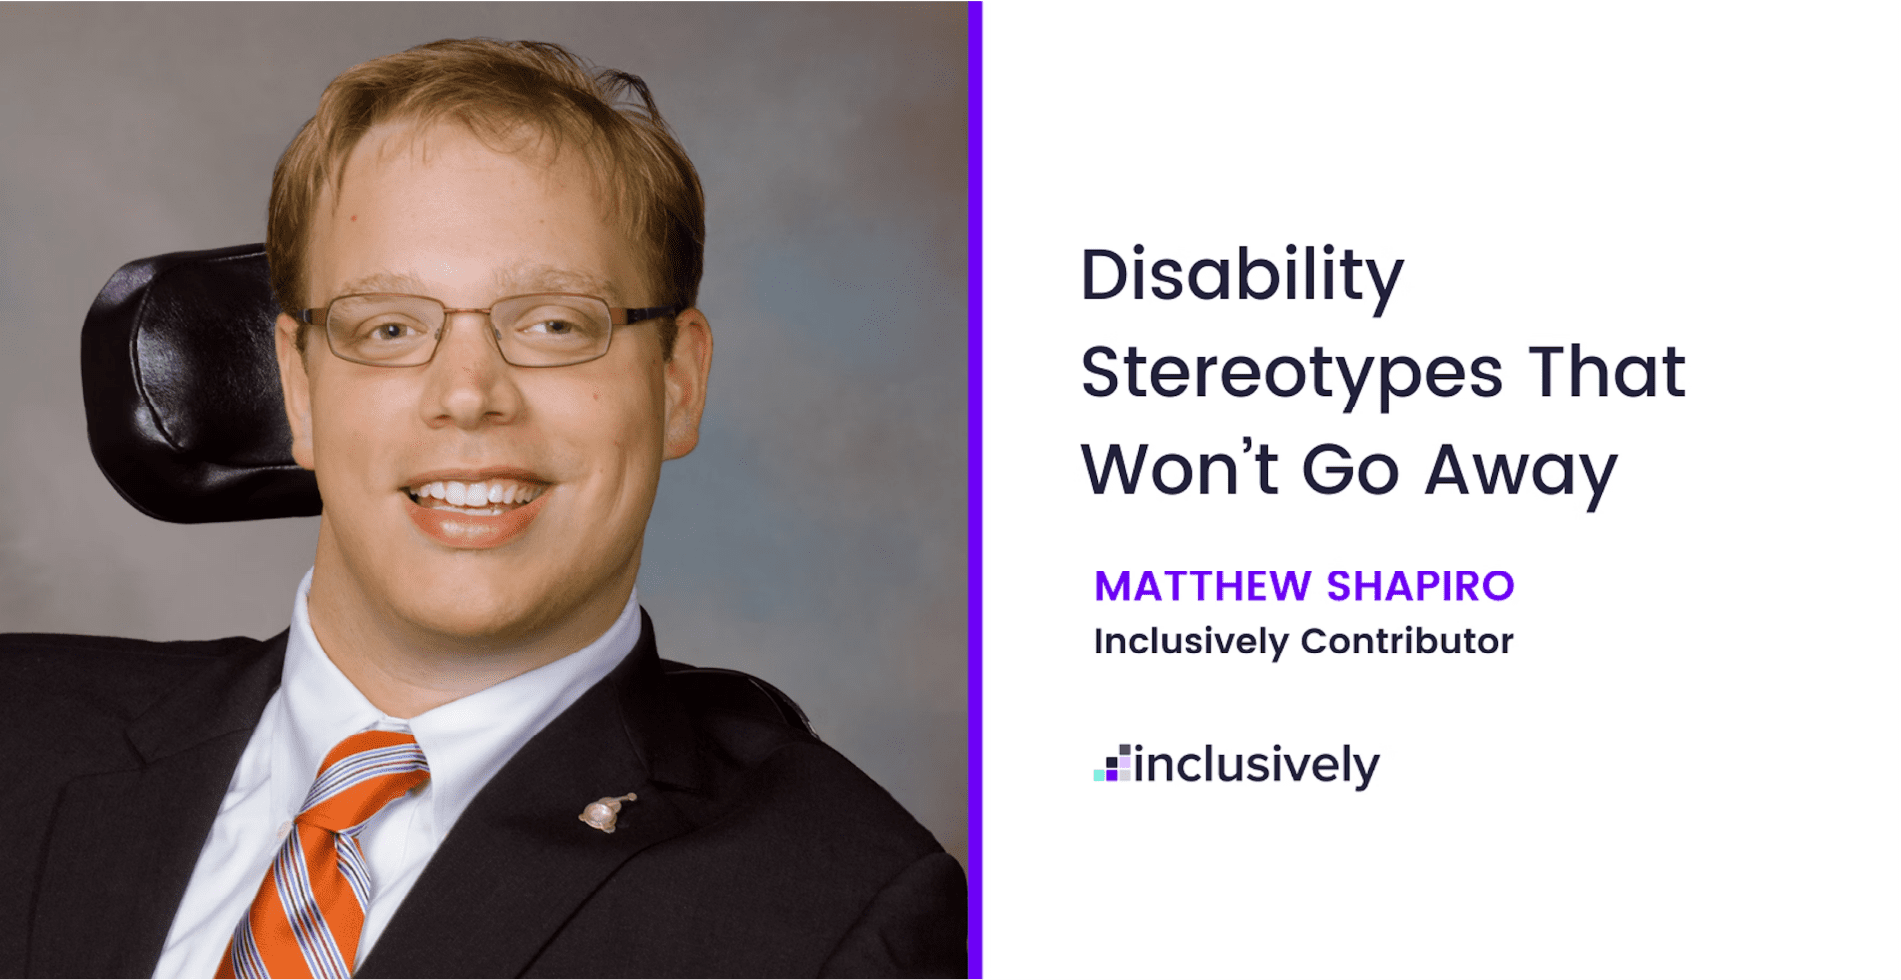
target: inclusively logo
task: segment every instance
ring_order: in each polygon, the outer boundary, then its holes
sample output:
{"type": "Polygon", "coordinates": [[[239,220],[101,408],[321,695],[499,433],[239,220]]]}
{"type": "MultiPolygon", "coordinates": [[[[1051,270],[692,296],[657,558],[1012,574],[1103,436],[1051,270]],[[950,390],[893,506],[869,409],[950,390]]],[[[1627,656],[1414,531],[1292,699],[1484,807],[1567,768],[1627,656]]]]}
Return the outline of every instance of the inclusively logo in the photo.
{"type": "Polygon", "coordinates": [[[1105,757],[1105,766],[1092,770],[1095,782],[1299,782],[1306,781],[1351,783],[1356,793],[1367,789],[1381,756],[1363,756],[1352,751],[1350,744],[1342,745],[1340,753],[1305,754],[1297,756],[1273,744],[1271,753],[1217,752],[1212,744],[1205,745],[1202,752],[1181,754],[1145,753],[1143,744],[1122,743],[1117,754],[1105,757]]]}

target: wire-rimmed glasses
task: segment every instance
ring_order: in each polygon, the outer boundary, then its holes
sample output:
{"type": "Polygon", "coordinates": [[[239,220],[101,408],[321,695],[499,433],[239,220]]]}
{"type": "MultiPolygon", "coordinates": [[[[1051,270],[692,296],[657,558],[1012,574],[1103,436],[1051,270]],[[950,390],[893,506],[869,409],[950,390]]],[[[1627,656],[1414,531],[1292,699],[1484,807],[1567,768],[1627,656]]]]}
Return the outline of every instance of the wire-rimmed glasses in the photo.
{"type": "Polygon", "coordinates": [[[522,367],[553,367],[583,363],[606,355],[615,327],[678,313],[682,307],[612,308],[600,297],[563,293],[536,293],[503,298],[486,309],[450,309],[434,298],[407,294],[379,293],[340,296],[324,307],[299,311],[299,322],[323,327],[332,352],[342,359],[371,366],[400,367],[424,365],[432,359],[452,313],[480,313],[486,315],[491,333],[505,362],[522,367]]]}

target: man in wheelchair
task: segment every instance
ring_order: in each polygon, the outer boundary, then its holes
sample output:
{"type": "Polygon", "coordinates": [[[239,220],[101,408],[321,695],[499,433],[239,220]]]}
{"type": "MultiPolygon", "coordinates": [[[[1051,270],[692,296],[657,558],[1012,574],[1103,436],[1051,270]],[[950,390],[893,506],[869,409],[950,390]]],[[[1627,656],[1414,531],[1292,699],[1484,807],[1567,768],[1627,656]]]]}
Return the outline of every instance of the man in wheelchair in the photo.
{"type": "Polygon", "coordinates": [[[666,662],[636,596],[643,538],[663,463],[695,448],[714,341],[696,302],[705,230],[699,178],[637,77],[589,68],[552,44],[446,40],[367,63],[337,77],[281,159],[272,184],[266,248],[277,313],[271,334],[295,464],[314,473],[323,512],[314,566],[297,593],[290,629],[272,639],[169,643],[51,635],[0,638],[0,753],[7,775],[0,834],[0,973],[166,976],[533,975],[963,975],[964,885],[961,869],[895,801],[811,733],[794,704],[754,677],[666,662]]]}

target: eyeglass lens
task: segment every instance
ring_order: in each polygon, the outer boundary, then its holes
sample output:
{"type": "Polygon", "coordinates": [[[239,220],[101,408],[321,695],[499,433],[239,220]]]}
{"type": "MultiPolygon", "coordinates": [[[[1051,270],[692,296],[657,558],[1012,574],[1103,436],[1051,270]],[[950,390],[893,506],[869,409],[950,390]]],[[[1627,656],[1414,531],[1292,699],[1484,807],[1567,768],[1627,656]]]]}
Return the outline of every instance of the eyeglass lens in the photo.
{"type": "MultiPolygon", "coordinates": [[[[537,294],[506,298],[494,305],[488,317],[505,361],[520,366],[556,366],[590,360],[605,353],[613,331],[610,311],[604,301],[591,297],[556,294],[537,294]]],[[[425,297],[390,294],[342,296],[330,305],[325,325],[333,351],[346,359],[373,365],[404,366],[423,364],[432,358],[447,317],[441,302],[425,297]]]]}

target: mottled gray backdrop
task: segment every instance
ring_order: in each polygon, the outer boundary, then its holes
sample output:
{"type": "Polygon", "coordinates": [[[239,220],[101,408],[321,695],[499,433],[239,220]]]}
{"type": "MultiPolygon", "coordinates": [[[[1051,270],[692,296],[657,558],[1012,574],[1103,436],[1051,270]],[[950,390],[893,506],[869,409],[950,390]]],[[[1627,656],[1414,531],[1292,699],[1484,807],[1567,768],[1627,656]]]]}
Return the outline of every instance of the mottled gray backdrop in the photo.
{"type": "Polygon", "coordinates": [[[961,859],[965,843],[965,13],[962,7],[550,4],[273,4],[0,6],[0,631],[61,631],[164,639],[275,634],[287,624],[293,590],[314,554],[317,519],[176,527],[146,518],[120,499],[96,469],[86,444],[78,364],[79,329],[92,298],[119,264],[159,253],[262,241],[271,168],[331,77],[353,64],[432,39],[473,36],[558,41],[590,61],[643,75],[698,166],[708,195],[709,244],[701,298],[717,343],[701,447],[664,469],[639,586],[666,657],[758,672],[807,708],[820,734],[891,790],[961,859]]]}

